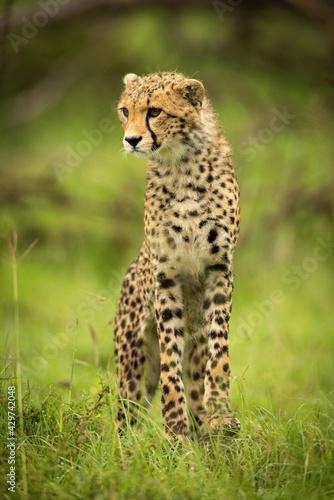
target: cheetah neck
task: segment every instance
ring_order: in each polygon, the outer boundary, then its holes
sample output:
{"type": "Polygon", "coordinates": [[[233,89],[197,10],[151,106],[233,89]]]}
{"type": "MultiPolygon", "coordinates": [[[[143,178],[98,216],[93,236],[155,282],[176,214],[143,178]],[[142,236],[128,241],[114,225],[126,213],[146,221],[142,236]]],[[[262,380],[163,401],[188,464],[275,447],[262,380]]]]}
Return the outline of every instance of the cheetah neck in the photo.
{"type": "Polygon", "coordinates": [[[230,158],[230,149],[223,135],[219,132],[218,142],[216,137],[204,130],[201,132],[195,129],[192,133],[183,154],[177,157],[173,156],[165,158],[152,159],[149,164],[148,171],[148,183],[153,182],[156,186],[160,185],[165,193],[169,192],[173,198],[174,195],[178,200],[185,199],[190,199],[200,201],[210,186],[215,177],[219,176],[223,173],[223,169],[228,170],[233,169],[229,162],[230,158]]]}

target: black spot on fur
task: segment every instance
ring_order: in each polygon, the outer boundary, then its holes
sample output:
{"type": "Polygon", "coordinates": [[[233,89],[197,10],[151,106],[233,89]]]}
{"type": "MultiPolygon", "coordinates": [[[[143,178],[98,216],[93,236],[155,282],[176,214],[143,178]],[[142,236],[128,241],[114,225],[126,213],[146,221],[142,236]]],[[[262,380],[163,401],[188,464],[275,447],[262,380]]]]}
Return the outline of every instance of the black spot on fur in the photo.
{"type": "Polygon", "coordinates": [[[174,312],[175,316],[179,317],[177,318],[182,318],[182,310],[180,309],[176,309],[174,312]]]}
{"type": "Polygon", "coordinates": [[[173,401],[171,401],[164,407],[163,412],[164,413],[165,413],[169,411],[174,408],[175,408],[175,402],[173,401]]]}
{"type": "Polygon", "coordinates": [[[211,243],[216,240],[217,236],[217,231],[215,229],[211,229],[213,230],[210,230],[208,237],[208,242],[211,243]]]}
{"type": "Polygon", "coordinates": [[[163,279],[165,280],[161,281],[160,286],[161,288],[166,289],[174,287],[176,284],[174,280],[170,279],[163,279]]]}
{"type": "Polygon", "coordinates": [[[169,320],[173,318],[172,317],[173,315],[171,310],[169,309],[164,309],[162,312],[162,318],[164,322],[169,321],[169,320]]]}
{"type": "Polygon", "coordinates": [[[211,303],[210,299],[206,299],[203,304],[203,307],[204,309],[208,309],[210,307],[211,303]]]}
{"type": "Polygon", "coordinates": [[[226,272],[227,268],[228,267],[224,264],[215,264],[217,265],[208,266],[206,269],[209,271],[219,271],[226,272]]]}
{"type": "Polygon", "coordinates": [[[193,390],[194,391],[191,391],[190,395],[193,400],[196,401],[199,399],[199,395],[197,391],[193,390]]]}
{"type": "Polygon", "coordinates": [[[128,330],[125,335],[127,340],[129,340],[127,341],[131,340],[132,336],[132,331],[130,330],[128,330]]]}
{"type": "Polygon", "coordinates": [[[213,300],[216,305],[220,305],[225,303],[226,301],[226,297],[223,295],[219,293],[216,293],[213,298],[213,300]]]}

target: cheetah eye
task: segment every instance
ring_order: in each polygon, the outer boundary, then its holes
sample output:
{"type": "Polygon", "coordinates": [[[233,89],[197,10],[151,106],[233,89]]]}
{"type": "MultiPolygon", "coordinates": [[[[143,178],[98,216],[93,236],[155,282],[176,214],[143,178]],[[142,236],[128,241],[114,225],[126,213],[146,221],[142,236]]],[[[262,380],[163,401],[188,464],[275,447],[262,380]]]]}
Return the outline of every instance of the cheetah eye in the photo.
{"type": "Polygon", "coordinates": [[[122,108],[123,115],[127,118],[129,114],[128,109],[124,107],[125,108],[122,108]]]}
{"type": "Polygon", "coordinates": [[[152,107],[150,108],[149,108],[147,113],[148,117],[156,117],[161,113],[161,109],[160,108],[156,108],[152,107]]]}

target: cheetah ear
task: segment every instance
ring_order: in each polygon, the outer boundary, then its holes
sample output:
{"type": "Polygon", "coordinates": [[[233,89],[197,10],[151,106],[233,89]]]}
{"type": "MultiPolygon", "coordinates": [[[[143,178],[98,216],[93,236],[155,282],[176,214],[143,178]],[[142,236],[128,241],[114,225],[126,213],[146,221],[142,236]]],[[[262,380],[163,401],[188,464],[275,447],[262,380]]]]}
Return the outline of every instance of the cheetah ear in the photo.
{"type": "Polygon", "coordinates": [[[140,79],[140,77],[133,73],[129,73],[124,76],[123,80],[125,87],[131,86],[132,84],[140,79]]]}
{"type": "Polygon", "coordinates": [[[175,89],[182,95],[182,96],[190,101],[192,105],[196,107],[201,105],[204,97],[205,91],[203,84],[199,81],[194,79],[187,79],[176,85],[175,89]]]}

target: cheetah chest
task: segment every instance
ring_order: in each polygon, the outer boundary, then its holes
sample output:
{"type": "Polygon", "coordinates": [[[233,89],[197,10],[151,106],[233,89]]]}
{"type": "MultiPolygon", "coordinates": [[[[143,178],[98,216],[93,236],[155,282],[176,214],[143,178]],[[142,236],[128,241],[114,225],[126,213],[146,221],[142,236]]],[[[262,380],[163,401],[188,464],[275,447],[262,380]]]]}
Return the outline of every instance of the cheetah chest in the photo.
{"type": "Polygon", "coordinates": [[[162,209],[157,218],[150,210],[147,218],[146,233],[152,256],[162,263],[167,262],[178,271],[196,275],[201,273],[207,266],[221,258],[222,252],[230,250],[229,230],[218,216],[212,214],[208,203],[202,203],[200,207],[193,200],[178,202],[173,201],[168,204],[167,209],[162,209]]]}

